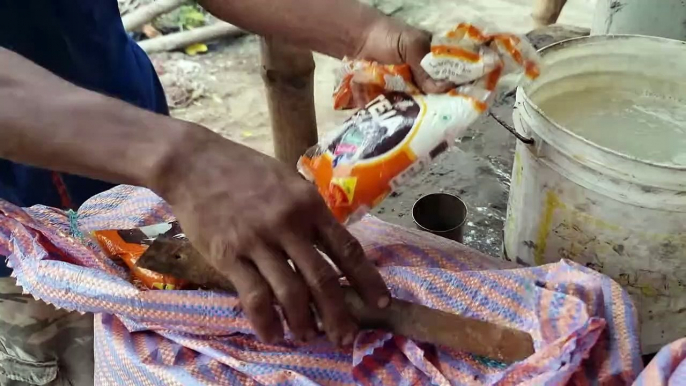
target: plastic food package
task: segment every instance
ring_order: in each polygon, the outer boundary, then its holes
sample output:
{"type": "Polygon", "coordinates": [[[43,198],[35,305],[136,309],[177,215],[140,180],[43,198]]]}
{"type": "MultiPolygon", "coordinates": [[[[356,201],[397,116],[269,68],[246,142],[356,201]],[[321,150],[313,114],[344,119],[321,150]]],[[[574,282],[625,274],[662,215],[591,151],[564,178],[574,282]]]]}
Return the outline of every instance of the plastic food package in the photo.
{"type": "Polygon", "coordinates": [[[434,79],[452,82],[457,86],[443,95],[422,95],[413,83],[410,68],[406,65],[386,66],[371,62],[345,60],[334,95],[334,108],[342,110],[364,105],[338,129],[304,154],[298,162],[298,169],[308,180],[313,181],[338,220],[345,224],[356,221],[395,190],[426,169],[433,159],[451,146],[481,114],[488,110],[499,79],[505,74],[519,72],[532,79],[539,75],[539,60],[535,49],[524,39],[511,34],[486,34],[471,24],[462,23],[452,30],[433,38],[431,51],[422,61],[421,65],[434,79]]]}
{"type": "Polygon", "coordinates": [[[188,283],[168,275],[164,275],[145,269],[137,267],[136,263],[158,235],[162,234],[173,237],[184,237],[178,222],[170,222],[138,228],[122,230],[99,230],[91,233],[100,246],[112,258],[121,259],[131,272],[133,282],[139,284],[148,289],[168,290],[183,289],[188,283]]]}
{"type": "Polygon", "coordinates": [[[412,82],[412,73],[409,65],[393,65],[381,66],[373,62],[363,60],[351,61],[345,60],[338,76],[338,85],[334,92],[334,109],[343,110],[363,106],[384,91],[396,91],[408,94],[420,94],[419,90],[412,82]]]}
{"type": "Polygon", "coordinates": [[[454,29],[444,34],[434,37],[430,53],[421,62],[422,67],[433,79],[450,81],[458,85],[476,80],[490,73],[496,69],[502,67],[502,60],[498,52],[489,46],[490,39],[474,26],[467,24],[461,24],[454,29]]]}

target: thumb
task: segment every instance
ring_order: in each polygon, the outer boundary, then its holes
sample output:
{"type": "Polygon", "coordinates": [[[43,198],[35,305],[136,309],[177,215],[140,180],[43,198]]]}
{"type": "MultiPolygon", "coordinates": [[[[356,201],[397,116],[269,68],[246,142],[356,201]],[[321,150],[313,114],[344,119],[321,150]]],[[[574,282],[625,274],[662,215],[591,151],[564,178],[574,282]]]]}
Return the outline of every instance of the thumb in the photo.
{"type": "Polygon", "coordinates": [[[426,55],[430,53],[431,45],[431,34],[426,31],[421,30],[410,27],[401,33],[398,46],[398,50],[403,62],[410,65],[415,83],[423,92],[428,94],[435,93],[444,93],[455,87],[452,83],[444,81],[437,81],[431,78],[427,72],[422,68],[421,61],[426,55]]]}
{"type": "Polygon", "coordinates": [[[438,94],[448,92],[450,89],[455,88],[455,85],[449,82],[445,81],[437,81],[431,78],[427,72],[421,67],[420,63],[409,63],[411,67],[414,80],[416,84],[424,93],[429,94],[438,94]]]}

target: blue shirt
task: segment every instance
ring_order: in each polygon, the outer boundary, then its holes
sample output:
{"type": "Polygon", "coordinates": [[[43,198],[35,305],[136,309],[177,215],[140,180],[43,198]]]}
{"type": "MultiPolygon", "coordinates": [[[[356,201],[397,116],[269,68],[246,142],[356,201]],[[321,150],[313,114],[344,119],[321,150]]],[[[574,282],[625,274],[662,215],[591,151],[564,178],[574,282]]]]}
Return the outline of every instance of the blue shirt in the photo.
{"type": "MultiPolygon", "coordinates": [[[[79,86],[117,98],[143,108],[162,114],[169,114],[164,93],[150,60],[124,30],[118,10],[117,0],[0,0],[0,46],[12,50],[57,75],[79,86]]],[[[39,204],[62,208],[76,208],[91,196],[111,188],[111,184],[86,178],[49,171],[0,159],[0,198],[24,207],[39,204]]],[[[0,68],[0,72],[13,70],[0,68]]]]}

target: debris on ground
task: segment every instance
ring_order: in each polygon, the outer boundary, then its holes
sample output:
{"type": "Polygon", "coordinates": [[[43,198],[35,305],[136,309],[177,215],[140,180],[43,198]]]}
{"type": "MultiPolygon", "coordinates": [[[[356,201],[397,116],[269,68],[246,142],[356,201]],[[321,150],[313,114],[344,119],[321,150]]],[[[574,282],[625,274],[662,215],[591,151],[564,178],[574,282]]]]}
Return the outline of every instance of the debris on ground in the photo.
{"type": "Polygon", "coordinates": [[[196,80],[203,71],[202,67],[199,63],[182,59],[175,60],[156,61],[156,69],[166,94],[168,104],[171,109],[175,109],[187,107],[193,103],[206,96],[207,89],[203,83],[196,80]]]}

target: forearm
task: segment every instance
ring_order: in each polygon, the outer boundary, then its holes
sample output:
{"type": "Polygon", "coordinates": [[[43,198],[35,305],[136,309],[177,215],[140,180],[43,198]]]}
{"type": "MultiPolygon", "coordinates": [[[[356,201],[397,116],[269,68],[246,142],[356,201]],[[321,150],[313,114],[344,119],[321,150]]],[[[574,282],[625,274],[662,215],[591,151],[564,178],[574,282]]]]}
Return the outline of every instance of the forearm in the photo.
{"type": "Polygon", "coordinates": [[[384,21],[386,17],[374,8],[354,0],[200,0],[201,4],[217,17],[244,29],[263,36],[280,38],[290,43],[338,58],[356,55],[360,50],[369,31],[376,23],[384,21]]]}
{"type": "Polygon", "coordinates": [[[74,86],[16,54],[0,48],[0,158],[54,170],[71,173],[112,182],[138,185],[152,188],[168,161],[186,140],[192,127],[188,124],[142,110],[126,103],[74,86]]]}

